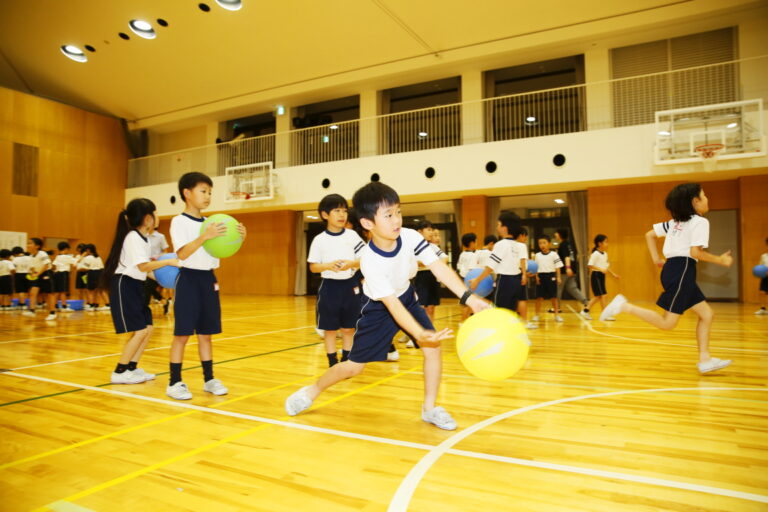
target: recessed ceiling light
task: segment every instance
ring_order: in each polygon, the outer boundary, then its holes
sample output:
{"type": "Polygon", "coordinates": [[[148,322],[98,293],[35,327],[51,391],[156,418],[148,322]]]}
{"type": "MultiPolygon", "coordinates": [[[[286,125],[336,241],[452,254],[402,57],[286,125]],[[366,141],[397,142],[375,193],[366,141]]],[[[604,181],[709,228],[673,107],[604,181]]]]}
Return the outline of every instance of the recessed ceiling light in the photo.
{"type": "Polygon", "coordinates": [[[87,62],[87,58],[83,51],[79,47],[72,45],[64,45],[59,48],[63,54],[72,60],[83,63],[87,62]]]}
{"type": "Polygon", "coordinates": [[[143,20],[130,20],[129,25],[130,29],[137,35],[143,38],[148,39],[153,39],[157,36],[151,24],[143,20]]]}
{"type": "Polygon", "coordinates": [[[221,7],[228,10],[232,11],[236,11],[242,9],[242,0],[216,0],[216,3],[221,7]]]}
{"type": "Polygon", "coordinates": [[[428,132],[422,131],[421,130],[418,134],[418,136],[422,138],[426,138],[428,136],[428,132]]]}
{"type": "Polygon", "coordinates": [[[527,116],[525,120],[528,123],[535,123],[537,120],[538,119],[534,116],[527,116]]]}
{"type": "Polygon", "coordinates": [[[339,129],[339,126],[338,125],[332,125],[329,127],[331,130],[335,130],[339,129]]]}
{"type": "Polygon", "coordinates": [[[558,198],[557,198],[553,201],[557,204],[564,204],[565,202],[565,200],[558,198]]]}
{"type": "Polygon", "coordinates": [[[664,130],[658,132],[658,135],[667,137],[671,135],[672,134],[668,131],[664,130]]]}
{"type": "Polygon", "coordinates": [[[727,124],[727,128],[730,129],[736,128],[738,125],[738,123],[734,122],[727,124]]]}

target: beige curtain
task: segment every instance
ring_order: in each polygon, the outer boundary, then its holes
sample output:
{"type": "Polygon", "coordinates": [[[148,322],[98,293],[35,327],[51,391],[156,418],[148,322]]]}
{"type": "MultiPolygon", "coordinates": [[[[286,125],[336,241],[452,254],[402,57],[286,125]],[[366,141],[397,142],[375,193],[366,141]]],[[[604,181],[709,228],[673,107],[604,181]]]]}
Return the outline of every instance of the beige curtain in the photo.
{"type": "Polygon", "coordinates": [[[306,235],[306,227],[303,212],[297,211],[295,219],[296,255],[296,266],[294,294],[298,296],[306,295],[307,277],[307,266],[306,262],[307,256],[306,235]]]}
{"type": "Polygon", "coordinates": [[[588,237],[587,214],[587,191],[567,192],[567,202],[571,225],[571,239],[575,245],[578,254],[579,272],[579,276],[582,290],[586,290],[586,265],[589,256],[587,253],[589,247],[588,237]]]}

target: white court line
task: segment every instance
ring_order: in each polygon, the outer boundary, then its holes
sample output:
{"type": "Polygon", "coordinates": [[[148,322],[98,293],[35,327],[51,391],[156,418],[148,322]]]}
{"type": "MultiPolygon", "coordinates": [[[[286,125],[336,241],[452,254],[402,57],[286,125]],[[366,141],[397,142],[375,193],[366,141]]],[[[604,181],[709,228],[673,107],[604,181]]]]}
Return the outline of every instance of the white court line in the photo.
{"type": "MultiPolygon", "coordinates": [[[[645,339],[636,338],[632,338],[604,332],[596,330],[589,322],[580,315],[569,305],[566,306],[578,316],[582,323],[586,325],[590,331],[603,336],[616,338],[630,341],[634,341],[652,344],[675,346],[690,348],[696,348],[696,345],[680,344],[667,342],[663,342],[645,339]]],[[[742,352],[751,352],[755,353],[768,354],[768,350],[732,348],[718,346],[716,350],[742,352]]]]}
{"type": "MultiPolygon", "coordinates": [[[[666,487],[689,490],[767,503],[768,497],[713,487],[605,471],[517,459],[461,450],[452,450],[451,447],[466,437],[490,424],[515,415],[556,404],[598,397],[626,394],[677,391],[683,390],[708,391],[768,391],[767,388],[715,387],[677,388],[623,391],[567,398],[538,404],[514,410],[480,422],[465,430],[452,436],[438,446],[373,436],[278,420],[258,416],[199,406],[187,403],[167,400],[130,393],[12,372],[6,372],[0,375],[12,376],[94,391],[107,394],[215,414],[329,435],[423,450],[428,452],[406,477],[391,502],[389,510],[406,510],[415,486],[421,478],[415,481],[411,493],[403,504],[403,508],[392,508],[401,490],[414,472],[430,456],[435,461],[444,453],[452,453],[457,455],[553,470],[612,478],[666,487]],[[440,455],[434,456],[439,451],[440,455]]],[[[424,467],[424,473],[428,470],[430,465],[424,467]]]]}
{"type": "Polygon", "coordinates": [[[60,335],[51,336],[45,337],[32,338],[12,340],[0,341],[0,344],[4,344],[24,342],[31,341],[72,337],[93,335],[97,334],[114,333],[113,329],[107,331],[91,332],[60,335]]]}
{"type": "MultiPolygon", "coordinates": [[[[122,353],[111,353],[102,355],[92,356],[76,359],[37,364],[14,368],[12,371],[56,365],[102,358],[118,356],[122,353]]],[[[303,326],[301,327],[291,328],[262,332],[230,337],[216,338],[212,341],[216,342],[231,339],[237,339],[245,337],[258,336],[310,328],[315,326],[303,326]]],[[[145,352],[167,349],[171,346],[162,346],[145,349],[145,352]]],[[[198,342],[190,342],[186,345],[196,345],[198,342]]]]}
{"type": "MultiPolygon", "coordinates": [[[[418,485],[426,473],[444,453],[455,452],[451,450],[456,444],[480,430],[499,421],[530,411],[564,403],[602,397],[644,393],[715,390],[768,391],[768,388],[732,388],[728,387],[718,388],[709,387],[701,388],[692,388],[669,388],[620,391],[578,396],[554,400],[516,409],[479,422],[453,435],[428,452],[411,470],[404,478],[390,502],[387,512],[405,512],[418,485]]],[[[635,475],[609,472],[603,473],[614,475],[609,478],[619,478],[628,481],[696,491],[760,502],[768,503],[768,496],[759,495],[731,490],[639,476],[635,475]]],[[[525,465],[568,472],[587,474],[595,470],[525,460],[525,465]]],[[[515,463],[520,459],[507,458],[504,462],[515,463]]]]}

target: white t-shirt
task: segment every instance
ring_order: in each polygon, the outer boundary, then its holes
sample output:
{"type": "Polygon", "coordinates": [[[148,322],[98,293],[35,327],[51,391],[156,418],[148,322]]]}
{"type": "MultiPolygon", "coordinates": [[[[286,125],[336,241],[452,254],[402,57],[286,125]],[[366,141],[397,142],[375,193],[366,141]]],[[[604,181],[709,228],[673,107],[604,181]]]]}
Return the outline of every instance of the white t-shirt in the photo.
{"type": "Polygon", "coordinates": [[[494,249],[488,260],[487,264],[496,274],[507,275],[517,275],[521,274],[521,259],[527,259],[527,249],[525,245],[508,238],[496,242],[494,249]],[[521,252],[521,246],[524,251],[521,252]]]}
{"type": "Polygon", "coordinates": [[[155,231],[146,237],[148,239],[150,246],[150,255],[152,260],[157,259],[169,246],[166,239],[165,235],[156,231],[155,231]]]}
{"type": "Polygon", "coordinates": [[[87,266],[86,268],[84,261],[86,256],[83,254],[79,254],[79,255],[75,257],[75,260],[76,270],[80,271],[87,270],[87,266]]]}
{"type": "Polygon", "coordinates": [[[0,260],[0,276],[5,276],[10,275],[10,274],[15,268],[14,263],[9,260],[0,260]]]}
{"type": "Polygon", "coordinates": [[[457,270],[459,274],[462,278],[466,277],[469,270],[476,268],[477,262],[477,256],[475,252],[471,251],[463,251],[460,255],[457,264],[457,270]]]}
{"type": "Polygon", "coordinates": [[[760,260],[760,265],[768,266],[768,252],[763,254],[762,253],[760,260]]]}
{"type": "Polygon", "coordinates": [[[430,245],[437,255],[439,259],[443,260],[444,262],[448,260],[448,255],[442,251],[440,247],[433,243],[428,244],[430,245]]]}
{"type": "Polygon", "coordinates": [[[73,255],[69,254],[58,254],[54,259],[52,264],[55,272],[66,272],[71,270],[71,266],[75,263],[75,259],[73,255]]]}
{"type": "Polygon", "coordinates": [[[488,265],[488,260],[492,254],[491,250],[485,249],[479,249],[475,252],[476,258],[476,262],[474,268],[483,268],[488,265]]]}
{"type": "Polygon", "coordinates": [[[147,273],[139,270],[137,265],[151,261],[150,255],[151,251],[151,245],[148,239],[136,230],[132,230],[126,236],[123,242],[119,260],[114,274],[120,274],[142,281],[146,281],[147,273]]]}
{"type": "Polygon", "coordinates": [[[83,270],[100,270],[104,268],[103,262],[101,258],[90,254],[84,257],[81,261],[79,266],[81,265],[83,270]]]}
{"type": "Polygon", "coordinates": [[[32,258],[26,255],[14,257],[11,260],[16,268],[16,273],[28,273],[30,269],[32,258]]]}
{"type": "MultiPolygon", "coordinates": [[[[307,261],[310,263],[328,263],[337,260],[358,260],[365,244],[358,234],[354,231],[349,229],[345,229],[337,234],[326,230],[316,236],[311,243],[307,261]]],[[[356,269],[349,269],[341,271],[326,270],[320,273],[323,279],[345,280],[350,278],[356,273],[356,269]]]]}
{"type": "Polygon", "coordinates": [[[678,257],[691,257],[690,252],[691,247],[708,247],[709,231],[709,221],[705,218],[698,215],[694,215],[687,221],[683,222],[679,222],[672,220],[665,222],[654,224],[653,229],[655,233],[658,237],[665,237],[663,248],[663,254],[665,258],[678,257]]]}
{"type": "Polygon", "coordinates": [[[598,250],[594,250],[591,255],[588,262],[588,266],[595,267],[604,271],[608,269],[609,265],[607,252],[602,252],[598,250]]]}
{"type": "Polygon", "coordinates": [[[46,266],[52,264],[49,255],[44,250],[39,250],[38,253],[31,257],[31,269],[37,272],[42,272],[46,270],[46,266]]]}
{"type": "MultiPolygon", "coordinates": [[[[199,237],[201,226],[206,217],[196,218],[184,213],[174,217],[171,222],[170,234],[174,250],[177,254],[181,248],[199,237]]],[[[181,261],[181,266],[185,268],[200,270],[209,270],[219,268],[219,259],[212,256],[201,246],[192,254],[185,259],[181,261]]]]}
{"type": "Polygon", "coordinates": [[[428,266],[438,260],[437,254],[431,249],[425,239],[417,231],[407,228],[402,228],[395,249],[389,252],[384,251],[375,246],[373,241],[369,242],[361,251],[361,270],[365,279],[363,284],[364,294],[374,300],[380,300],[385,297],[402,295],[409,287],[414,258],[426,266],[428,266]]]}
{"type": "Polygon", "coordinates": [[[557,252],[551,250],[547,253],[537,252],[534,257],[536,264],[537,262],[538,268],[537,273],[553,273],[557,271],[555,270],[564,266],[557,252]]]}

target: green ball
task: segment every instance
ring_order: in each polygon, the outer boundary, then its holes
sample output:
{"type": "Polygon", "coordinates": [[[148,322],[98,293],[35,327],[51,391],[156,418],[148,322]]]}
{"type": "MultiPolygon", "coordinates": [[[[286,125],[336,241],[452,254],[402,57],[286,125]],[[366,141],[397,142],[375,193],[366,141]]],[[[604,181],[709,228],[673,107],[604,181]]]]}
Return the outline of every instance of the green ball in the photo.
{"type": "Polygon", "coordinates": [[[226,234],[208,240],[203,243],[203,248],[212,256],[218,258],[225,258],[234,255],[240,248],[243,242],[243,239],[237,230],[238,221],[229,215],[223,214],[214,214],[203,222],[200,233],[202,234],[207,228],[210,223],[224,223],[227,228],[226,234]]]}

